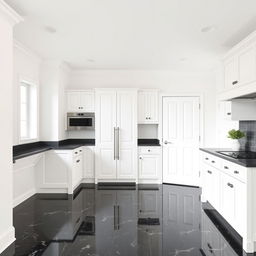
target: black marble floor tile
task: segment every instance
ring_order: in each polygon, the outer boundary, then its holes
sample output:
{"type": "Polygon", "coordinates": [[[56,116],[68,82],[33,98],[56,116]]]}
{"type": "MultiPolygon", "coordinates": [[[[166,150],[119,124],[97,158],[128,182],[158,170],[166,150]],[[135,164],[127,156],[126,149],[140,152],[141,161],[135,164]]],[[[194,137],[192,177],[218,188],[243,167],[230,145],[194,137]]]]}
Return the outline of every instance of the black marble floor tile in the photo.
{"type": "Polygon", "coordinates": [[[38,194],[25,201],[14,209],[14,223],[16,234],[16,241],[0,256],[42,256],[74,256],[78,255],[103,256],[187,256],[239,256],[246,255],[241,248],[242,239],[235,233],[229,227],[216,211],[206,204],[200,202],[201,188],[170,185],[141,185],[132,190],[119,187],[112,189],[102,187],[92,186],[82,186],[75,196],[48,194],[38,194]]]}

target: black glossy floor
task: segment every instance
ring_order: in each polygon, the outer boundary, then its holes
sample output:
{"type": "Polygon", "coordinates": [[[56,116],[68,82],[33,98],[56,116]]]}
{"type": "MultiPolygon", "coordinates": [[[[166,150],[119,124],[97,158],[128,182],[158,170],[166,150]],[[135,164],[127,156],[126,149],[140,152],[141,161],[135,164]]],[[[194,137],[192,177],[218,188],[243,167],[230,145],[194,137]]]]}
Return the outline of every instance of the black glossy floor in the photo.
{"type": "Polygon", "coordinates": [[[206,205],[202,208],[200,200],[201,189],[197,188],[168,185],[146,185],[135,187],[84,187],[72,197],[56,195],[35,195],[14,209],[14,224],[16,231],[16,242],[5,251],[1,256],[18,255],[68,256],[85,255],[113,256],[117,255],[130,256],[171,256],[180,255],[198,256],[202,255],[213,256],[237,256],[243,255],[241,247],[241,238],[234,233],[223,224],[217,213],[206,205]]]}

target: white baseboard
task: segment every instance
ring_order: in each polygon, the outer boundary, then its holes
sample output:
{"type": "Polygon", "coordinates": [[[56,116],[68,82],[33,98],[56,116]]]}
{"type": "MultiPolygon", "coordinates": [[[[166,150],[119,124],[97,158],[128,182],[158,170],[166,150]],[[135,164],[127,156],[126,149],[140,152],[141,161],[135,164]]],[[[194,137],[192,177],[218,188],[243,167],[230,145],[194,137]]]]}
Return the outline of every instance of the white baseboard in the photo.
{"type": "Polygon", "coordinates": [[[14,227],[10,227],[6,232],[0,235],[0,253],[1,253],[9,246],[15,241],[15,232],[14,227]]]}
{"type": "Polygon", "coordinates": [[[35,194],[36,194],[36,189],[32,189],[23,194],[15,198],[13,202],[13,207],[15,207],[35,194]]]}

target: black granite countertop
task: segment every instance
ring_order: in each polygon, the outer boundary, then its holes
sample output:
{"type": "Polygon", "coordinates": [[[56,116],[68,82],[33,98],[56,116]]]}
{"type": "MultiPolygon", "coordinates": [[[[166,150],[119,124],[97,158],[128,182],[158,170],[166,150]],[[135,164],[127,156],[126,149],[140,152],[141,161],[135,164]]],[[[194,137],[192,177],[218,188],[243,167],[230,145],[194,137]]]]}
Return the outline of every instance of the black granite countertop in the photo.
{"type": "Polygon", "coordinates": [[[213,155],[229,161],[242,166],[247,167],[256,167],[256,159],[237,159],[223,155],[217,152],[220,151],[232,151],[231,149],[215,148],[200,148],[200,150],[213,155]]]}
{"type": "Polygon", "coordinates": [[[138,146],[161,146],[160,141],[157,139],[138,139],[138,146]]]}
{"type": "Polygon", "coordinates": [[[17,145],[13,146],[13,161],[26,157],[36,154],[44,152],[50,150],[72,150],[82,146],[94,146],[95,144],[95,140],[93,139],[66,139],[68,140],[59,141],[55,141],[51,142],[47,141],[41,141],[32,143],[17,145]]]}

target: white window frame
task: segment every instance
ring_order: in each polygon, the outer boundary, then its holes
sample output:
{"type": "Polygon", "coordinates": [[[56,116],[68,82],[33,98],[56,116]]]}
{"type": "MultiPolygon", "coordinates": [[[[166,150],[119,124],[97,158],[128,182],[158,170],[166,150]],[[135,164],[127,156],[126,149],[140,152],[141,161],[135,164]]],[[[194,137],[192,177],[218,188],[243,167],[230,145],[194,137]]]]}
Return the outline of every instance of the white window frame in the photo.
{"type": "Polygon", "coordinates": [[[29,143],[38,141],[39,139],[39,98],[38,81],[35,81],[31,79],[19,76],[18,83],[19,92],[18,97],[19,95],[18,106],[18,115],[19,119],[18,120],[19,144],[29,143]],[[29,99],[28,106],[28,112],[27,114],[28,118],[28,126],[29,124],[28,130],[29,134],[27,138],[22,138],[21,135],[21,87],[21,83],[27,84],[29,86],[28,99],[29,99]],[[36,127],[34,127],[33,135],[32,133],[31,128],[32,130],[31,115],[31,111],[29,111],[29,107],[30,109],[32,104],[31,97],[35,97],[34,100],[35,100],[36,112],[34,113],[35,117],[34,123],[36,127]],[[31,95],[33,94],[34,96],[31,95]]]}

